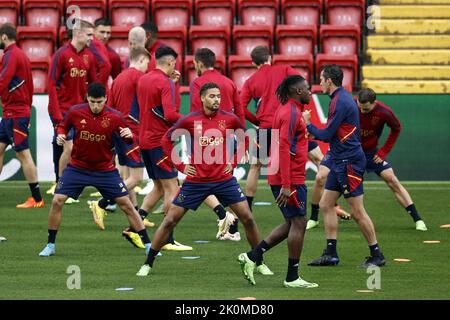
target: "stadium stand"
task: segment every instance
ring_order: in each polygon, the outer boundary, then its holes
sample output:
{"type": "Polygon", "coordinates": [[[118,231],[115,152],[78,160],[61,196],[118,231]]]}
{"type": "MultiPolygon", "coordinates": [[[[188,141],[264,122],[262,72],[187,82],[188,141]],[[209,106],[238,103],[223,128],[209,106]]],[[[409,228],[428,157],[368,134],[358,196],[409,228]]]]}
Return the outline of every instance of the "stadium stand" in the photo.
{"type": "Polygon", "coordinates": [[[371,88],[380,93],[448,93],[450,86],[450,1],[446,0],[380,0],[379,21],[373,20],[373,31],[367,37],[367,49],[365,53],[366,62],[362,69],[362,86],[371,88]]]}
{"type": "Polygon", "coordinates": [[[190,57],[198,47],[209,46],[224,63],[222,71],[240,83],[254,71],[251,65],[249,55],[256,45],[267,45],[275,56],[274,63],[289,63],[306,75],[314,90],[318,90],[320,67],[325,63],[344,64],[346,75],[345,84],[349,90],[369,86],[381,93],[446,93],[450,85],[450,0],[380,0],[376,1],[352,0],[135,0],[0,0],[0,23],[11,22],[19,27],[20,35],[19,44],[36,64],[36,71],[43,68],[42,58],[49,56],[67,40],[65,24],[72,12],[67,13],[67,8],[72,5],[80,5],[82,18],[92,21],[100,17],[110,18],[113,24],[112,36],[109,44],[117,51],[123,60],[128,56],[128,45],[127,36],[130,28],[150,19],[155,21],[159,28],[159,39],[164,43],[173,47],[180,55],[178,68],[189,73],[184,75],[181,84],[186,87],[193,78],[192,61],[190,57]],[[374,3],[379,4],[379,12],[365,9],[374,3]]]}

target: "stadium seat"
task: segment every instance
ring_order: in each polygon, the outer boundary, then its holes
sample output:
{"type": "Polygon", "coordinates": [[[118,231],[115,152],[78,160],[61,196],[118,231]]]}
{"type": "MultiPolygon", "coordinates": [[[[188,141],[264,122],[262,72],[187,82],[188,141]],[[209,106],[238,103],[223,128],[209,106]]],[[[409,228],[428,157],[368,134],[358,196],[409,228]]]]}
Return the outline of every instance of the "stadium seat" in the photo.
{"type": "Polygon", "coordinates": [[[238,15],[242,25],[268,25],[273,26],[277,24],[278,8],[278,0],[238,0],[238,15]]]}
{"type": "Polygon", "coordinates": [[[297,56],[289,55],[273,55],[273,65],[279,65],[283,64],[285,65],[289,65],[293,68],[299,71],[299,72],[311,85],[313,78],[312,80],[313,74],[313,54],[308,54],[306,55],[295,55],[297,56]]]}
{"type": "Polygon", "coordinates": [[[250,55],[250,54],[254,47],[261,45],[268,46],[271,50],[273,42],[273,30],[272,26],[251,26],[235,25],[233,29],[233,35],[236,55],[250,55]]]}
{"type": "Polygon", "coordinates": [[[4,0],[0,0],[0,25],[6,23],[12,23],[13,25],[17,25],[18,23],[18,18],[20,13],[21,1],[19,0],[10,0],[12,1],[4,0]]]}
{"type": "Polygon", "coordinates": [[[113,26],[112,28],[111,37],[108,43],[109,46],[115,50],[120,57],[122,62],[128,58],[129,56],[129,52],[128,33],[130,28],[129,27],[117,26],[113,26]]]}
{"type": "Polygon", "coordinates": [[[327,19],[328,24],[337,25],[356,25],[360,26],[363,24],[365,8],[365,0],[326,0],[325,4],[327,19]]]}
{"type": "Polygon", "coordinates": [[[148,20],[150,4],[149,0],[109,0],[109,9],[112,25],[117,26],[138,26],[148,20]]]}
{"type": "Polygon", "coordinates": [[[40,93],[38,94],[46,93],[47,91],[47,79],[50,62],[48,58],[40,61],[35,61],[31,63],[31,69],[33,81],[34,91],[34,93],[40,93]]]}
{"type": "Polygon", "coordinates": [[[245,56],[231,55],[228,59],[229,76],[233,81],[236,85],[239,90],[240,90],[247,79],[257,70],[255,66],[253,66],[251,58],[249,56],[245,56]]]}
{"type": "Polygon", "coordinates": [[[317,54],[316,59],[316,67],[317,79],[320,79],[320,73],[324,65],[329,64],[335,64],[341,67],[344,74],[343,85],[347,90],[351,92],[352,88],[355,83],[357,79],[358,73],[358,59],[357,55],[341,55],[321,54],[317,54]]]}
{"type": "MultiPolygon", "coordinates": [[[[106,0],[66,0],[66,9],[73,5],[80,7],[80,15],[81,19],[94,23],[95,20],[106,16],[106,0]]],[[[75,12],[71,11],[73,12],[66,13],[68,18],[75,12]]]]}
{"type": "Polygon", "coordinates": [[[153,0],[152,5],[152,11],[154,16],[154,20],[159,27],[185,27],[190,25],[190,21],[192,13],[192,0],[153,0]]]}
{"type": "MultiPolygon", "coordinates": [[[[184,61],[184,73],[187,84],[190,84],[197,76],[194,65],[194,56],[192,55],[187,55],[184,61]]],[[[216,56],[216,61],[215,68],[219,71],[224,75],[226,75],[226,60],[225,56],[217,55],[216,56]]]]}
{"type": "Polygon", "coordinates": [[[198,48],[207,47],[213,51],[217,55],[227,55],[228,48],[230,44],[230,28],[227,26],[206,26],[203,25],[199,26],[191,26],[189,33],[189,37],[191,49],[193,55],[198,48]]]}
{"type": "Polygon", "coordinates": [[[202,25],[230,26],[234,24],[235,9],[236,5],[236,0],[195,0],[195,15],[197,24],[202,25]]]}
{"type": "Polygon", "coordinates": [[[56,45],[56,30],[52,27],[42,27],[38,28],[34,27],[17,27],[17,38],[19,45],[31,61],[41,61],[49,57],[53,54],[54,49],[56,45]]]}
{"type": "Polygon", "coordinates": [[[320,25],[320,18],[322,11],[322,0],[281,0],[281,10],[283,19],[283,23],[289,25],[320,25]]]}
{"type": "Polygon", "coordinates": [[[277,41],[277,47],[280,54],[287,55],[297,55],[314,54],[317,41],[317,30],[316,26],[288,25],[277,25],[275,34],[275,38],[277,41]]]}
{"type": "Polygon", "coordinates": [[[63,10],[64,5],[63,0],[23,0],[23,9],[25,21],[25,25],[29,26],[38,27],[52,27],[56,30],[58,29],[61,23],[61,18],[63,10]]]}
{"type": "Polygon", "coordinates": [[[321,52],[329,54],[338,54],[347,55],[358,54],[360,46],[360,27],[355,25],[341,26],[343,25],[321,25],[320,30],[320,34],[321,52]]]}
{"type": "Polygon", "coordinates": [[[179,55],[184,56],[185,54],[186,43],[187,33],[186,27],[160,27],[158,31],[158,39],[166,45],[169,46],[176,51],[179,55]]]}

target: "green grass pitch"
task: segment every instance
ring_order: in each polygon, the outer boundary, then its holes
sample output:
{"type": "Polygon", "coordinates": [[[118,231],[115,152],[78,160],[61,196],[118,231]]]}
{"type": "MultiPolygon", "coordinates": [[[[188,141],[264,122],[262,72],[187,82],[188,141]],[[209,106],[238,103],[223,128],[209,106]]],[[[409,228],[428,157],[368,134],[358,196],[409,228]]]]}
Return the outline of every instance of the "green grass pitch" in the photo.
{"type": "MultiPolygon", "coordinates": [[[[86,202],[92,189],[86,189],[81,198],[81,203],[64,207],[62,225],[58,234],[56,255],[47,259],[37,256],[47,241],[47,219],[51,198],[47,195],[45,209],[15,210],[15,205],[28,197],[28,188],[25,182],[1,182],[0,187],[0,234],[9,240],[0,243],[0,299],[208,299],[236,299],[240,297],[254,297],[258,299],[302,300],[307,299],[450,299],[450,230],[439,226],[450,223],[450,184],[445,182],[427,183],[405,183],[428,227],[428,232],[416,231],[410,217],[397,203],[388,188],[382,183],[366,183],[365,204],[375,224],[379,243],[387,259],[387,265],[381,269],[380,288],[371,293],[358,293],[357,290],[367,290],[367,278],[372,275],[357,267],[368,254],[368,248],[356,224],[352,221],[340,221],[338,249],[341,260],[339,267],[309,268],[307,263],[321,254],[325,244],[323,226],[307,232],[301,263],[301,277],[319,284],[318,289],[286,289],[282,285],[287,269],[287,247],[285,242],[269,251],[265,256],[266,263],[275,272],[274,276],[256,276],[257,286],[250,286],[241,274],[236,258],[238,254],[249,249],[242,226],[240,228],[243,239],[239,242],[221,241],[215,240],[216,216],[203,206],[196,212],[189,212],[174,231],[177,241],[195,247],[193,252],[163,252],[164,256],[156,260],[152,274],[145,278],[134,276],[145,259],[144,250],[135,248],[121,237],[121,231],[127,224],[125,216],[119,211],[109,214],[105,220],[106,231],[96,229],[86,202]],[[67,285],[68,275],[67,270],[70,265],[79,266],[81,274],[81,289],[68,290],[67,285]],[[133,287],[133,291],[118,292],[114,289],[121,287],[133,287]],[[407,263],[394,262],[394,258],[406,258],[412,261],[407,263]],[[440,244],[424,244],[423,240],[441,240],[440,244]],[[195,260],[184,260],[182,256],[201,256],[195,260]],[[196,244],[195,240],[208,240],[207,244],[196,244]]],[[[282,221],[282,216],[274,202],[267,184],[261,181],[255,201],[270,201],[272,206],[254,206],[254,214],[263,237],[282,221]]],[[[162,220],[162,214],[150,216],[158,225],[162,220]]],[[[151,238],[156,230],[152,228],[148,232],[151,238]]],[[[46,190],[50,184],[42,184],[42,191],[46,190]]]]}

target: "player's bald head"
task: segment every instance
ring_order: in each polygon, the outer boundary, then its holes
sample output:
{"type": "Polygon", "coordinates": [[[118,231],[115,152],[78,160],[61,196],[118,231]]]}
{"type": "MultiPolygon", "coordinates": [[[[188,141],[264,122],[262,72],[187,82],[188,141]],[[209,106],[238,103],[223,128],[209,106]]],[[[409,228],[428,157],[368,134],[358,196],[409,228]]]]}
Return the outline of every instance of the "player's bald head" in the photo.
{"type": "Polygon", "coordinates": [[[133,27],[129,32],[128,37],[129,43],[131,48],[141,47],[145,47],[146,38],[146,34],[145,30],[141,27],[133,27]]]}

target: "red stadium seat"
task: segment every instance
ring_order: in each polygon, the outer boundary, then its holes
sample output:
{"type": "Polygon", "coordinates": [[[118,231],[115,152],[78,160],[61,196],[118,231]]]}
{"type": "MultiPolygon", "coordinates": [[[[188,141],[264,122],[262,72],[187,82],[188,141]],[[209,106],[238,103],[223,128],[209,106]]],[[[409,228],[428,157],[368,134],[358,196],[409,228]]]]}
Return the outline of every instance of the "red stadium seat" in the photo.
{"type": "Polygon", "coordinates": [[[351,92],[352,88],[356,81],[358,74],[358,60],[357,55],[341,55],[321,54],[317,54],[316,59],[316,65],[317,79],[320,79],[320,73],[324,65],[329,64],[335,64],[341,67],[344,74],[343,85],[347,90],[351,92]]]}
{"type": "Polygon", "coordinates": [[[205,26],[191,26],[189,33],[190,44],[192,50],[192,54],[194,54],[196,49],[204,47],[207,47],[213,51],[217,56],[222,55],[227,55],[228,48],[230,44],[230,30],[228,26],[205,26]]]}
{"type": "Polygon", "coordinates": [[[275,38],[276,38],[278,42],[277,47],[280,54],[287,55],[297,55],[314,54],[315,50],[314,50],[317,43],[317,30],[316,26],[287,25],[278,25],[276,28],[275,38]]]}
{"type": "Polygon", "coordinates": [[[234,23],[236,0],[195,0],[195,12],[196,20],[197,24],[201,25],[232,26],[234,23]]]}
{"type": "Polygon", "coordinates": [[[271,49],[273,42],[273,30],[272,26],[249,26],[235,25],[233,29],[233,33],[235,48],[236,55],[250,55],[250,54],[254,47],[261,45],[267,46],[271,49]]]}
{"type": "Polygon", "coordinates": [[[322,8],[322,0],[281,0],[281,8],[283,20],[284,24],[291,25],[319,25],[322,8]]]}
{"type": "Polygon", "coordinates": [[[281,65],[279,64],[289,65],[293,68],[299,71],[300,74],[310,83],[312,82],[313,72],[313,57],[312,53],[307,55],[300,55],[296,56],[288,55],[273,55],[273,65],[281,65]]]}
{"type": "Polygon", "coordinates": [[[19,0],[10,0],[12,1],[4,0],[0,0],[0,25],[4,24],[5,23],[10,23],[14,25],[18,25],[18,18],[20,13],[21,1],[19,0]]]}
{"type": "Polygon", "coordinates": [[[186,27],[160,27],[158,31],[158,39],[166,45],[169,46],[177,52],[182,58],[185,54],[186,43],[187,33],[186,27]]]}
{"type": "Polygon", "coordinates": [[[43,27],[39,28],[33,27],[17,27],[17,38],[19,45],[31,61],[41,61],[50,57],[53,53],[54,49],[56,45],[56,32],[54,28],[50,27],[43,27]]]}
{"type": "Polygon", "coordinates": [[[356,25],[361,26],[364,20],[365,4],[365,0],[326,0],[325,4],[327,19],[328,24],[337,25],[356,25]]]}
{"type": "MultiPolygon", "coordinates": [[[[106,0],[66,0],[66,9],[73,5],[80,7],[80,18],[89,22],[94,23],[95,20],[106,16],[106,0]]],[[[71,16],[75,12],[73,11],[67,14],[67,17],[71,16]]]]}
{"type": "Polygon", "coordinates": [[[150,3],[149,0],[109,0],[109,6],[110,14],[112,25],[117,26],[138,26],[148,20],[150,3]]]}
{"type": "Polygon", "coordinates": [[[61,23],[61,18],[63,10],[64,5],[63,0],[24,0],[23,4],[25,23],[27,26],[40,27],[52,27],[56,30],[58,29],[61,23]]]}
{"type": "Polygon", "coordinates": [[[36,61],[31,63],[31,71],[33,80],[34,92],[39,94],[46,93],[47,91],[47,79],[50,62],[48,58],[40,61],[36,61]]]}
{"type": "Polygon", "coordinates": [[[239,90],[241,89],[247,79],[257,70],[255,66],[253,66],[251,58],[248,56],[243,56],[231,55],[228,59],[228,63],[229,75],[230,77],[236,85],[239,90]]]}
{"type": "Polygon", "coordinates": [[[268,25],[273,26],[277,24],[278,8],[278,0],[238,0],[238,15],[242,25],[268,25]]]}
{"type": "Polygon", "coordinates": [[[113,26],[112,28],[111,37],[108,43],[109,46],[115,50],[120,57],[122,62],[128,58],[129,56],[129,52],[128,33],[130,28],[129,27],[125,27],[113,26]]]}
{"type": "Polygon", "coordinates": [[[358,54],[360,46],[360,27],[355,25],[344,26],[338,25],[321,25],[320,29],[321,43],[321,52],[329,54],[338,54],[347,55],[358,54]]]}
{"type": "MultiPolygon", "coordinates": [[[[195,70],[194,61],[194,57],[193,55],[189,55],[185,57],[184,66],[184,73],[186,81],[189,84],[198,77],[196,72],[195,70]]],[[[216,55],[216,61],[215,68],[219,71],[224,75],[226,75],[226,60],[225,56],[216,55]]]]}
{"type": "Polygon", "coordinates": [[[190,25],[190,21],[192,13],[192,0],[153,0],[152,5],[152,9],[155,21],[158,27],[185,27],[190,25]]]}

